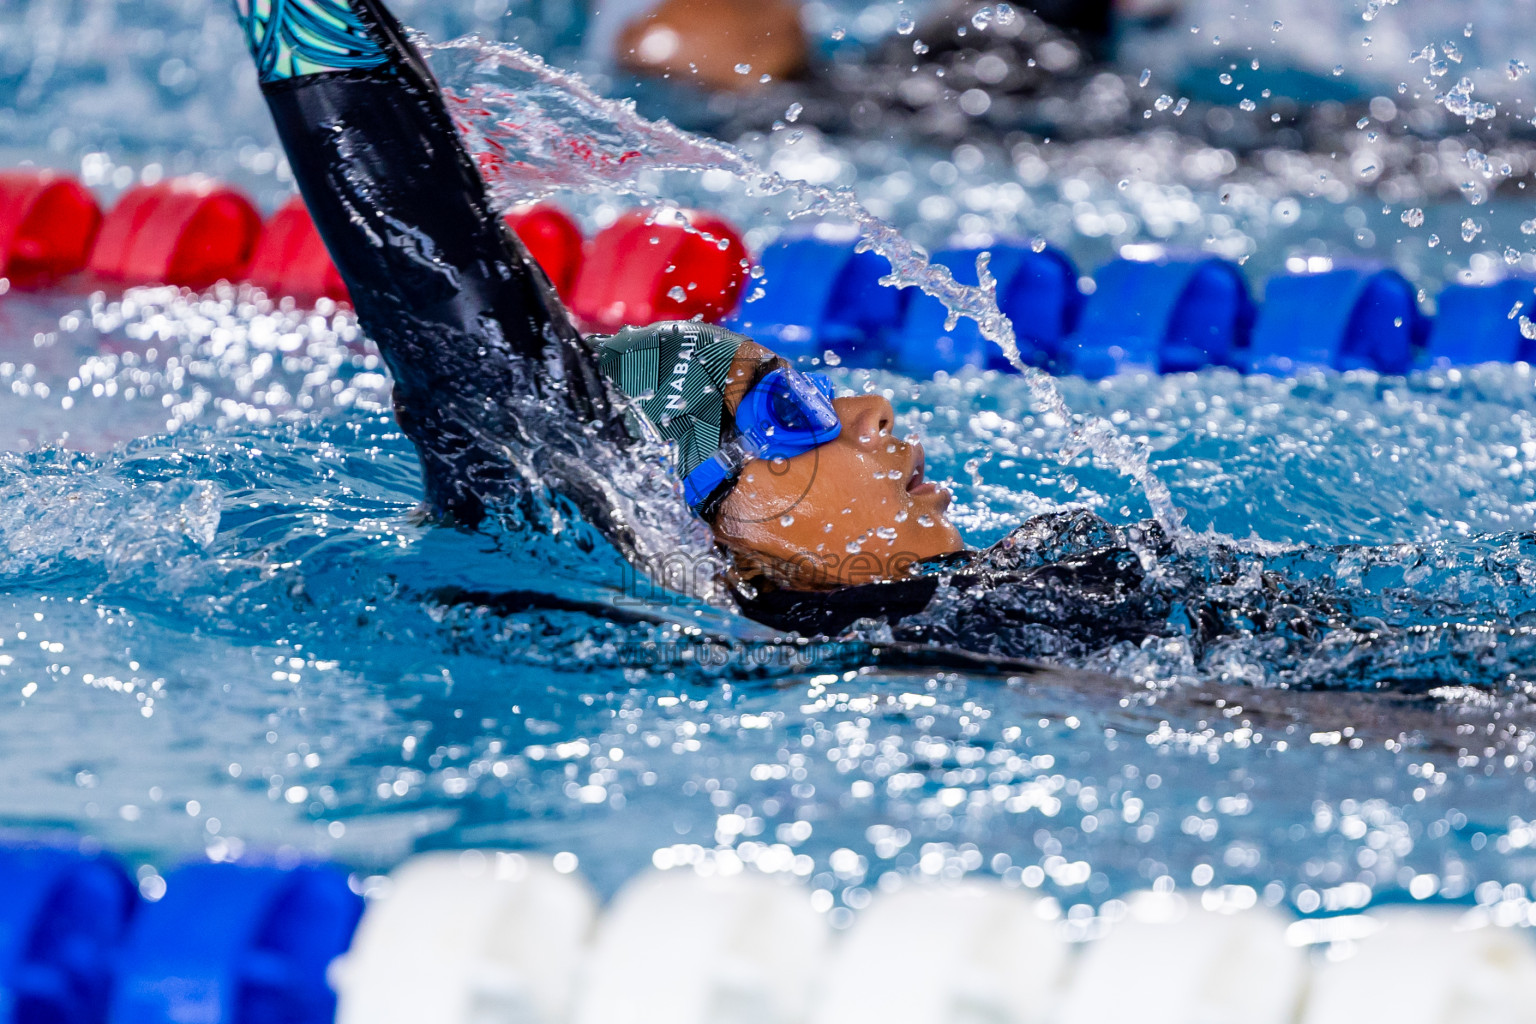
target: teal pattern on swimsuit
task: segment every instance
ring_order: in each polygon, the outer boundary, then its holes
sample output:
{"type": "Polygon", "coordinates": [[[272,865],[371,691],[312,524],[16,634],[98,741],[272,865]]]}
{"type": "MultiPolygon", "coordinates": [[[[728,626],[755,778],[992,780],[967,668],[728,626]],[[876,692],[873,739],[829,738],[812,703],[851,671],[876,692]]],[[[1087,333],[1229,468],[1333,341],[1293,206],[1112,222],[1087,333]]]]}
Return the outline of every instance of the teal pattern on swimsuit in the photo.
{"type": "Polygon", "coordinates": [[[260,81],[265,83],[319,73],[352,70],[387,64],[388,56],[369,34],[348,0],[236,0],[238,16],[257,66],[260,81]]]}

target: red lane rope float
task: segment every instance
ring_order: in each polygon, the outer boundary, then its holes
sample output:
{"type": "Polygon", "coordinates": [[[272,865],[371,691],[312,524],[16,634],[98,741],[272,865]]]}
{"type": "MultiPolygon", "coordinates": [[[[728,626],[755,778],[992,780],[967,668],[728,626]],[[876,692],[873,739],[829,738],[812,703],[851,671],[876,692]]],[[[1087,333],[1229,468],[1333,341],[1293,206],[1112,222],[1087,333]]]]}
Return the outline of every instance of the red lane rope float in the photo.
{"type": "Polygon", "coordinates": [[[261,217],[248,199],[235,190],[206,179],[186,178],[134,188],[122,197],[103,222],[88,268],[97,277],[125,284],[170,284],[199,290],[223,279],[238,280],[249,261],[261,230],[261,217]]]}
{"type": "Polygon", "coordinates": [[[624,326],[698,317],[716,323],[734,309],[747,276],[747,250],[735,228],[718,215],[697,211],[682,212],[634,210],[624,214],[596,236],[591,244],[570,298],[573,311],[591,330],[612,331],[624,326]],[[683,227],[684,216],[692,229],[683,227]]]}
{"type": "Polygon", "coordinates": [[[518,207],[506,215],[506,221],[526,247],[533,258],[545,272],[561,298],[569,301],[583,261],[585,240],[581,230],[563,210],[550,203],[518,207]]]}
{"type": "Polygon", "coordinates": [[[307,303],[321,297],[337,300],[348,300],[348,292],[301,198],[295,195],[267,221],[246,274],[248,280],[273,296],[290,296],[307,303]]]}
{"type": "Polygon", "coordinates": [[[21,170],[0,172],[0,275],[19,287],[43,287],[84,267],[102,221],[101,211],[92,194],[75,179],[48,170],[21,170]]]}

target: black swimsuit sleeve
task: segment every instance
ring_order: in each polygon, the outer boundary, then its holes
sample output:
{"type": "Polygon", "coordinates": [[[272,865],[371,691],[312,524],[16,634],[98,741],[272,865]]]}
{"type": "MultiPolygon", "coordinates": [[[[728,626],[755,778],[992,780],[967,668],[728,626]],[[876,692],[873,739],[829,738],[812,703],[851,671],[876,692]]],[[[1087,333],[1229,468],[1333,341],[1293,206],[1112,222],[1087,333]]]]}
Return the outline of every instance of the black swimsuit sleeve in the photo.
{"type": "Polygon", "coordinates": [[[527,473],[516,470],[512,449],[536,450],[548,416],[564,420],[563,429],[600,431],[617,439],[623,430],[609,406],[594,358],[541,270],[491,206],[483,181],[455,127],[436,82],[398,24],[378,0],[347,0],[347,5],[386,56],[381,64],[265,81],[262,86],[299,189],[349,291],[362,328],[378,346],[394,380],[394,401],[399,425],[419,451],[428,502],[438,514],[460,524],[474,525],[494,506],[519,494],[527,473]]]}

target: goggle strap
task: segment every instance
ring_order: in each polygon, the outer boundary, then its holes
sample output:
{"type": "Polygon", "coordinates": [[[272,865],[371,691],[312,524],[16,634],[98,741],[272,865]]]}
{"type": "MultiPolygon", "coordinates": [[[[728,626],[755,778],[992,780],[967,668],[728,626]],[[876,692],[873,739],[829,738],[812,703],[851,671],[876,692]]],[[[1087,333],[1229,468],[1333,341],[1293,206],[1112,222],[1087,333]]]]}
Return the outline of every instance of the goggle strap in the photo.
{"type": "Polygon", "coordinates": [[[719,488],[736,477],[741,467],[740,457],[732,457],[734,453],[730,447],[717,452],[708,460],[696,467],[684,480],[685,499],[690,507],[696,510],[706,505],[719,488]]]}

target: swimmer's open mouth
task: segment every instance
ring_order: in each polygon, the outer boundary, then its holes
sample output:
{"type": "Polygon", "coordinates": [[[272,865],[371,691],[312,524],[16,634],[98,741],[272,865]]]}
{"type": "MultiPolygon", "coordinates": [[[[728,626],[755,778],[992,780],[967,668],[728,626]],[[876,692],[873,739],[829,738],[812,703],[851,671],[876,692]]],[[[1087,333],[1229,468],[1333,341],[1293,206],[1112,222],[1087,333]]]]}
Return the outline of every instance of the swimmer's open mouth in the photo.
{"type": "Polygon", "coordinates": [[[935,494],[939,489],[937,484],[925,480],[926,459],[924,450],[920,444],[913,444],[912,449],[915,464],[906,485],[906,490],[909,494],[918,495],[935,494]]]}

